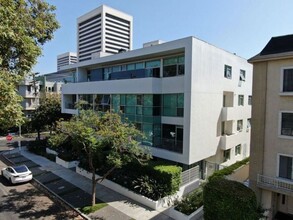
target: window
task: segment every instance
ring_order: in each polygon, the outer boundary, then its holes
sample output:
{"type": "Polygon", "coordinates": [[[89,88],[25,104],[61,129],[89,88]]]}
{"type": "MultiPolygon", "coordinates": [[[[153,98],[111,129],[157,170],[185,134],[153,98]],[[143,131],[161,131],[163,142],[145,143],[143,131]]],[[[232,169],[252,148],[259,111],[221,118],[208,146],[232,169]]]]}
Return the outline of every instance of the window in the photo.
{"type": "Polygon", "coordinates": [[[246,77],[246,73],[245,70],[240,70],[240,76],[239,80],[241,81],[245,81],[246,77]]]}
{"type": "Polygon", "coordinates": [[[227,65],[225,65],[224,73],[224,77],[230,79],[232,79],[232,67],[227,65]]]}
{"type": "Polygon", "coordinates": [[[162,125],[162,148],[166,149],[170,151],[179,152],[177,153],[182,153],[183,149],[183,127],[175,125],[163,124],[162,125]]]}
{"type": "Polygon", "coordinates": [[[241,155],[241,144],[240,144],[236,146],[235,149],[235,156],[240,155],[241,155]]]}
{"type": "Polygon", "coordinates": [[[183,117],[184,109],[184,94],[164,94],[163,97],[163,116],[176,117],[183,117]]]}
{"type": "Polygon", "coordinates": [[[252,96],[248,96],[248,105],[252,105],[252,96]]]}
{"type": "Polygon", "coordinates": [[[243,120],[238,120],[237,123],[237,131],[242,131],[243,127],[243,120]]]}
{"type": "Polygon", "coordinates": [[[281,113],[281,135],[289,136],[293,136],[293,113],[283,113],[285,112],[281,113]]]}
{"type": "Polygon", "coordinates": [[[247,133],[251,127],[251,119],[247,119],[247,133]]]}
{"type": "Polygon", "coordinates": [[[284,69],[283,72],[283,92],[293,92],[293,69],[284,69]]]}
{"type": "Polygon", "coordinates": [[[224,160],[224,162],[228,160],[230,160],[230,154],[231,150],[229,149],[227,150],[225,150],[223,154],[224,160]]]}
{"type": "Polygon", "coordinates": [[[27,91],[30,92],[31,92],[31,87],[33,87],[29,85],[28,87],[27,85],[27,91]]]}
{"type": "Polygon", "coordinates": [[[292,180],[293,178],[293,159],[292,157],[280,155],[279,160],[279,177],[288,179],[292,180]]]}
{"type": "Polygon", "coordinates": [[[238,95],[238,106],[244,106],[244,95],[238,95]]]}
{"type": "Polygon", "coordinates": [[[175,57],[167,58],[163,60],[163,77],[171,77],[180,75],[184,75],[184,56],[177,56],[175,57]]]}

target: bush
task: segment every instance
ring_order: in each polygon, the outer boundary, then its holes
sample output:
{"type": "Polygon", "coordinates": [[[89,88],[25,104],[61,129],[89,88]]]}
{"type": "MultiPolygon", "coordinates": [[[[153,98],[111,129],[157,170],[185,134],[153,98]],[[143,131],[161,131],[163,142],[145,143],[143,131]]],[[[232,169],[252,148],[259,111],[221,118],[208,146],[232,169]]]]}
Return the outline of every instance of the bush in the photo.
{"type": "MultiPolygon", "coordinates": [[[[128,164],[120,169],[116,169],[110,174],[108,178],[113,181],[131,190],[149,198],[153,200],[158,200],[158,199],[166,196],[171,195],[178,191],[180,186],[181,180],[181,167],[176,166],[167,164],[163,165],[156,163],[152,163],[149,165],[143,165],[133,162],[128,164]]],[[[106,166],[105,168],[98,171],[98,175],[103,175],[107,170],[106,166]]],[[[81,166],[86,166],[87,164],[82,163],[81,166]]]]}
{"type": "Polygon", "coordinates": [[[190,215],[191,214],[203,205],[203,187],[201,186],[189,194],[183,197],[179,202],[177,199],[174,203],[175,209],[176,210],[186,215],[190,215]]]}
{"type": "Polygon", "coordinates": [[[46,139],[42,140],[30,141],[27,147],[29,151],[33,153],[38,155],[45,156],[46,154],[46,150],[47,140],[46,139]]]}
{"type": "Polygon", "coordinates": [[[262,215],[261,211],[257,204],[256,196],[252,190],[241,183],[235,181],[231,181],[220,177],[211,180],[206,184],[203,191],[204,211],[204,220],[212,220],[216,219],[221,220],[227,219],[236,220],[240,219],[247,220],[258,220],[262,215]]]}
{"type": "Polygon", "coordinates": [[[222,177],[232,174],[235,170],[243,165],[247,164],[249,162],[249,158],[247,158],[241,161],[239,161],[231,165],[220,170],[214,172],[208,179],[210,181],[214,179],[215,178],[222,177]]]}

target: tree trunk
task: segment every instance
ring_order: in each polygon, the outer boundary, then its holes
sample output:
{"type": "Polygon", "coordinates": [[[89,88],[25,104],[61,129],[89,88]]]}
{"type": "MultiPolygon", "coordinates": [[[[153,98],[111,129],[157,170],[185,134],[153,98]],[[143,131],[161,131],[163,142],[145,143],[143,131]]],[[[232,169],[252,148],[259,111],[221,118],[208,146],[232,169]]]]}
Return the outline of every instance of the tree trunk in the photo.
{"type": "Polygon", "coordinates": [[[38,136],[37,137],[38,140],[40,140],[40,135],[41,137],[40,132],[40,130],[38,130],[37,133],[38,136]]]}
{"type": "Polygon", "coordinates": [[[92,206],[96,205],[95,204],[95,203],[96,197],[95,199],[96,195],[96,183],[95,174],[95,170],[92,170],[92,206]]]}

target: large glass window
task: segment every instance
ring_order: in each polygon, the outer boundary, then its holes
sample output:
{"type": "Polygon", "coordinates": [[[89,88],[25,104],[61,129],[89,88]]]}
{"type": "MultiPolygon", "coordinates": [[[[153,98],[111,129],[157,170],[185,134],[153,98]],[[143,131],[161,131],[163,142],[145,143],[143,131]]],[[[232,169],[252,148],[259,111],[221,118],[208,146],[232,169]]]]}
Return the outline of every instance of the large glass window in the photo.
{"type": "Polygon", "coordinates": [[[184,111],[184,95],[183,93],[181,94],[164,94],[163,97],[163,116],[176,117],[183,117],[184,111]]]}
{"type": "Polygon", "coordinates": [[[101,111],[103,112],[110,111],[110,95],[106,94],[105,95],[101,94],[97,94],[95,97],[94,102],[94,109],[97,111],[101,111]]]}
{"type": "Polygon", "coordinates": [[[293,136],[293,113],[281,113],[281,135],[289,136],[293,136]]]}
{"type": "Polygon", "coordinates": [[[284,69],[283,74],[283,92],[293,92],[293,69],[284,69]]]}
{"type": "Polygon", "coordinates": [[[293,179],[293,159],[292,157],[280,155],[279,160],[279,177],[284,178],[291,180],[293,179]]]}
{"type": "Polygon", "coordinates": [[[164,59],[163,62],[163,77],[170,77],[180,75],[184,75],[184,56],[182,55],[183,56],[178,56],[164,59]]]}
{"type": "Polygon", "coordinates": [[[183,152],[183,128],[180,126],[175,125],[163,124],[162,127],[162,148],[166,149],[170,151],[173,151],[181,153],[183,152]]]}

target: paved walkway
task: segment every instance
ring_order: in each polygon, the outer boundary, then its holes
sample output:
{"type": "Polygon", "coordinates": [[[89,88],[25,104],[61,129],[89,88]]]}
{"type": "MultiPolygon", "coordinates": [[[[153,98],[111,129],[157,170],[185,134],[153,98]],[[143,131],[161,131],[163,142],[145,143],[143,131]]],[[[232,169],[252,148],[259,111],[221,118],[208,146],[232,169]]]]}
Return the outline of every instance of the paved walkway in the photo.
{"type": "MultiPolygon", "coordinates": [[[[173,219],[168,216],[164,214],[146,207],[104,186],[97,183],[96,194],[96,198],[105,202],[109,205],[101,209],[95,213],[92,217],[101,217],[104,219],[123,220],[136,219],[143,220],[147,219],[158,220],[162,220],[173,219]]],[[[63,167],[45,158],[31,153],[26,150],[21,150],[20,152],[23,156],[37,164],[40,165],[40,169],[54,174],[74,185],[87,193],[91,194],[91,180],[84,177],[69,169],[63,167]]],[[[16,154],[17,150],[13,150],[16,154]]]]}

